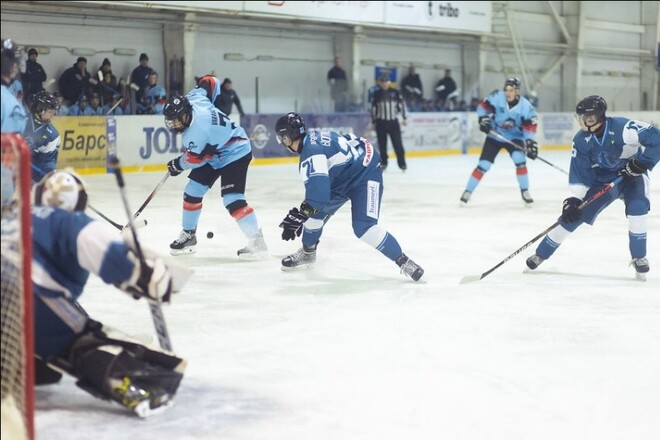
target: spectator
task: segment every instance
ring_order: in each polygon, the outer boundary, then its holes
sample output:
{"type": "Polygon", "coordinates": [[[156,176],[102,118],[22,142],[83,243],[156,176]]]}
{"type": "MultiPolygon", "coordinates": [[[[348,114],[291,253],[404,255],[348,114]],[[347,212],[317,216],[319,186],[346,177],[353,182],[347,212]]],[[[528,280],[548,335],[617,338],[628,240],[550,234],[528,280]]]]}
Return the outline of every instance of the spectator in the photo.
{"type": "Polygon", "coordinates": [[[148,75],[148,83],[145,89],[145,92],[142,98],[142,102],[137,103],[137,114],[163,114],[163,109],[167,100],[167,95],[164,87],[157,84],[158,76],[157,72],[153,71],[148,75]]]}
{"type": "Polygon", "coordinates": [[[403,125],[407,125],[406,118],[406,108],[401,93],[398,89],[390,87],[390,79],[388,73],[383,73],[379,79],[379,89],[374,95],[371,107],[371,115],[373,124],[376,130],[377,137],[381,158],[381,167],[385,170],[388,164],[387,143],[388,134],[391,139],[396,156],[399,168],[404,172],[407,168],[405,157],[405,153],[402,141],[401,131],[398,116],[401,115],[403,119],[403,125]]]}
{"type": "Polygon", "coordinates": [[[235,104],[240,116],[244,116],[244,112],[239,98],[237,94],[233,88],[231,79],[226,77],[221,85],[221,93],[219,96],[217,108],[225,114],[225,115],[229,116],[232,110],[233,104],[235,104]]]}
{"type": "Polygon", "coordinates": [[[58,106],[59,110],[58,111],[57,116],[66,116],[70,115],[70,111],[71,111],[70,107],[65,105],[64,102],[63,96],[59,92],[55,92],[57,93],[53,93],[58,100],[58,106]]]}
{"type": "Polygon", "coordinates": [[[142,53],[139,58],[139,65],[132,71],[130,80],[131,84],[135,84],[138,88],[135,98],[137,103],[142,103],[142,98],[145,92],[145,89],[148,85],[148,79],[149,75],[153,70],[149,65],[149,58],[146,53],[142,53]]]}
{"type": "Polygon", "coordinates": [[[23,106],[7,88],[15,79],[19,71],[19,64],[20,56],[16,44],[10,39],[2,39],[1,50],[1,106],[1,129],[2,133],[22,133],[25,128],[27,120],[27,112],[23,106]]]}
{"type": "Polygon", "coordinates": [[[401,81],[401,91],[407,106],[410,111],[419,111],[423,100],[423,88],[420,76],[415,71],[415,67],[411,65],[408,70],[408,75],[401,81]]]}
{"type": "Polygon", "coordinates": [[[110,59],[105,58],[100,68],[98,69],[97,74],[100,81],[96,88],[96,93],[100,94],[102,105],[108,105],[112,100],[112,96],[118,93],[118,85],[116,76],[112,72],[110,59]]]}
{"type": "Polygon", "coordinates": [[[105,108],[105,115],[112,115],[117,116],[124,115],[124,111],[121,105],[124,102],[119,100],[123,98],[118,94],[113,95],[111,100],[105,108]]]}
{"type": "MultiPolygon", "coordinates": [[[[446,109],[448,105],[447,101],[450,95],[456,91],[457,87],[455,82],[451,76],[451,70],[446,68],[444,77],[439,81],[435,89],[436,93],[436,106],[440,109],[446,109]]],[[[451,99],[455,99],[455,97],[451,97],[451,99]]]]}
{"type": "Polygon", "coordinates": [[[92,111],[92,115],[105,115],[105,111],[101,103],[101,99],[98,93],[93,93],[90,98],[89,103],[89,107],[92,111]]]}
{"type": "Polygon", "coordinates": [[[25,71],[22,75],[23,86],[26,102],[30,102],[31,97],[38,92],[44,89],[43,87],[43,83],[48,78],[41,64],[37,63],[38,52],[34,47],[28,50],[28,59],[26,62],[26,67],[25,71]]]}
{"type": "Polygon", "coordinates": [[[341,66],[341,58],[337,56],[334,59],[334,66],[327,72],[327,79],[330,89],[331,99],[333,100],[335,113],[344,111],[348,100],[348,85],[346,72],[341,66]]]}
{"type": "Polygon", "coordinates": [[[60,78],[58,83],[60,91],[64,99],[66,105],[72,106],[74,104],[84,95],[88,93],[90,85],[90,75],[86,68],[87,60],[85,57],[79,57],[73,66],[65,70],[60,78]]]}
{"type": "Polygon", "coordinates": [[[69,116],[92,116],[96,114],[94,110],[93,111],[89,104],[89,99],[86,95],[82,95],[79,101],[70,107],[69,112],[69,116]]]}

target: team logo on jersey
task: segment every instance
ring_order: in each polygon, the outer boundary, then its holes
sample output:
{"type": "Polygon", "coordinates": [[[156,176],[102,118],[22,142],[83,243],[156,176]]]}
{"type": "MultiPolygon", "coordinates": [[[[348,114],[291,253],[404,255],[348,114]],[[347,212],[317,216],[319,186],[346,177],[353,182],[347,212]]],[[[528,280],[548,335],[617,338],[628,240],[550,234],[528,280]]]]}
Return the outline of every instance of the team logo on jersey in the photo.
{"type": "Polygon", "coordinates": [[[502,129],[509,130],[514,129],[516,126],[516,121],[510,118],[506,120],[500,125],[502,129]]]}
{"type": "Polygon", "coordinates": [[[263,149],[266,145],[270,139],[270,133],[266,127],[262,124],[257,124],[252,131],[250,136],[250,140],[254,146],[258,149],[263,149]]]}

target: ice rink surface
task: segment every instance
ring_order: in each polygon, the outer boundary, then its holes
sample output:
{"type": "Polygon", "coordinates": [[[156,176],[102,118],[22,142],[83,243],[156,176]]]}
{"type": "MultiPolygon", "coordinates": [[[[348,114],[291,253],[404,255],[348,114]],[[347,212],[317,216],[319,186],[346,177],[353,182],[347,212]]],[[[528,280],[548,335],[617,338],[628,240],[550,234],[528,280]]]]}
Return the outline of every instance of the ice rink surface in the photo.
{"type": "MultiPolygon", "coordinates": [[[[36,428],[39,440],[99,439],[216,440],[383,440],[387,439],[514,440],[656,440],[660,438],[660,219],[660,172],[654,170],[648,249],[651,271],[646,282],[637,281],[629,264],[627,221],[620,200],[603,212],[593,227],[581,226],[534,274],[524,273],[526,258],[534,252],[535,244],[479,282],[459,285],[462,276],[484,273],[555,222],[567,193],[567,176],[538,160],[529,164],[533,209],[523,207],[511,159],[501,153],[466,207],[459,207],[459,198],[478,159],[475,155],[409,159],[406,174],[391,166],[386,172],[380,223],[399,240],[405,252],[425,269],[424,282],[416,283],[401,275],[396,265],[352,235],[348,204],[325,227],[314,270],[282,273],[279,259],[299,248],[301,242],[282,242],[278,225],[290,208],[301,203],[304,191],[295,164],[250,167],[247,196],[262,225],[271,256],[266,261],[239,262],[235,251],[246,243],[239,229],[223,208],[217,187],[207,194],[198,230],[198,253],[176,258],[195,269],[194,277],[164,311],[175,351],[189,362],[173,409],[143,421],[78,389],[71,378],[37,390],[36,428]]],[[[80,301],[95,319],[140,338],[154,335],[148,306],[93,277],[80,301]]],[[[149,224],[138,231],[143,244],[165,254],[180,231],[182,191],[187,179],[182,175],[168,180],[141,215],[149,224]]],[[[85,176],[92,205],[120,224],[126,219],[113,175],[85,176]]],[[[125,174],[132,212],[136,210],[160,181],[164,173],[125,174]]],[[[541,152],[542,157],[567,170],[570,152],[541,152]]]]}

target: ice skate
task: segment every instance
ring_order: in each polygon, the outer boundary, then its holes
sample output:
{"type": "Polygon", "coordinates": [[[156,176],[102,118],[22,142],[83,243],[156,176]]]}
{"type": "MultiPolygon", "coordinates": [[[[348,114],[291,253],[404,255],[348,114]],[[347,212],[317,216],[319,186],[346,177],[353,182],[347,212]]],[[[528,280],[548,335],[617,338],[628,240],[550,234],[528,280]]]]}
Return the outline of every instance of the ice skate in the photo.
{"type": "Polygon", "coordinates": [[[466,190],[465,190],[462,195],[460,199],[460,206],[466,206],[470,199],[472,193],[470,191],[466,190]]]}
{"type": "Polygon", "coordinates": [[[521,190],[521,196],[524,202],[526,207],[531,207],[534,202],[534,201],[529,192],[529,190],[525,189],[526,190],[521,190]]]}
{"type": "Polygon", "coordinates": [[[238,250],[237,254],[240,259],[247,260],[258,260],[266,258],[268,256],[267,252],[268,248],[263,237],[262,231],[260,229],[258,235],[253,237],[249,240],[248,245],[238,250]]]}
{"type": "Polygon", "coordinates": [[[526,264],[529,269],[534,270],[544,261],[546,261],[544,259],[535,254],[534,255],[530,257],[526,260],[526,264]]]}
{"type": "Polygon", "coordinates": [[[424,270],[417,264],[412,260],[408,258],[404,253],[396,260],[396,264],[401,268],[401,273],[414,280],[415,281],[419,281],[424,274],[424,270]]]}
{"type": "Polygon", "coordinates": [[[646,275],[650,270],[648,259],[644,257],[639,258],[633,258],[630,264],[634,267],[636,272],[635,274],[637,279],[641,281],[646,281],[646,275]]]}
{"type": "Polygon", "coordinates": [[[184,254],[188,254],[196,252],[196,243],[197,245],[196,235],[194,230],[190,231],[183,230],[180,234],[178,239],[177,239],[170,244],[170,254],[174,256],[184,254]]]}
{"type": "Polygon", "coordinates": [[[314,264],[316,259],[316,249],[308,249],[303,246],[303,248],[301,248],[296,252],[282,259],[282,271],[290,271],[302,269],[307,269],[311,268],[314,264]]]}

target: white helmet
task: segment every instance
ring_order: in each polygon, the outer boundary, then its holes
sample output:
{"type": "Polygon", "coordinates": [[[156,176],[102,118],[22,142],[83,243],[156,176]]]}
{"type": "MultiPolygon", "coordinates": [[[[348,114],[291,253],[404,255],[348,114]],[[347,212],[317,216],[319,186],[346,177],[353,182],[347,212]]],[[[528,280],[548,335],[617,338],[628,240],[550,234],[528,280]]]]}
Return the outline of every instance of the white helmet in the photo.
{"type": "Polygon", "coordinates": [[[33,201],[34,205],[41,205],[59,208],[69,211],[83,211],[87,203],[87,194],[83,183],[80,177],[72,171],[60,171],[56,170],[48,173],[33,187],[33,201]]]}

